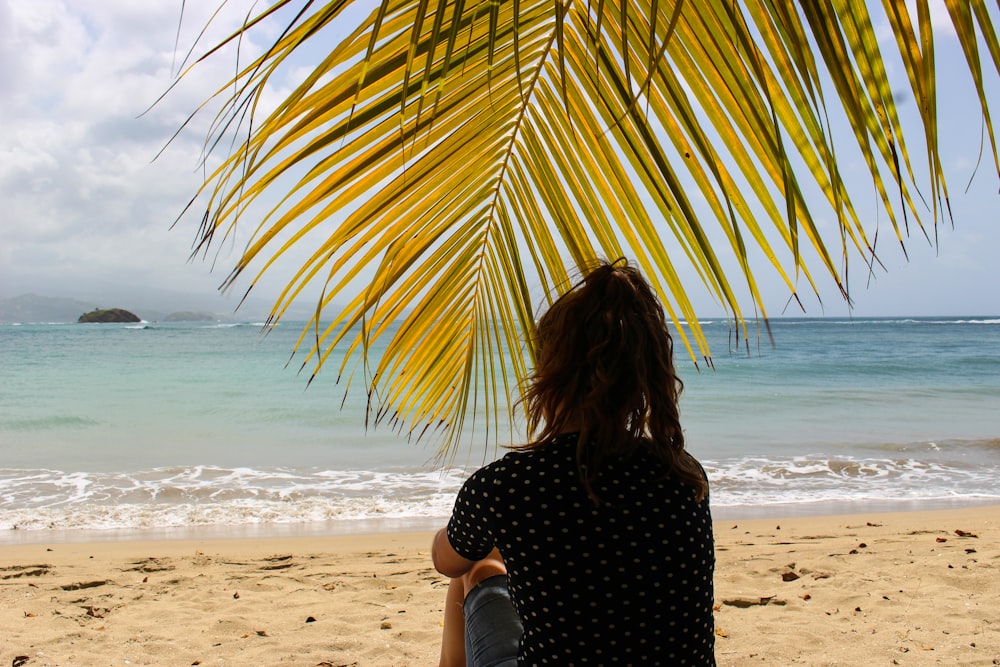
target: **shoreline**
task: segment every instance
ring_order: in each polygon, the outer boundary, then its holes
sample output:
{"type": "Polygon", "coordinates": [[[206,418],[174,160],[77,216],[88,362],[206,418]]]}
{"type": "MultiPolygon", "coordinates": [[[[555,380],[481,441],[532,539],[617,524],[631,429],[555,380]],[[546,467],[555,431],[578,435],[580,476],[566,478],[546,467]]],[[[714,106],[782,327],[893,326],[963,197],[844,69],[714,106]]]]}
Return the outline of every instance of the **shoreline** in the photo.
{"type": "MultiPolygon", "coordinates": [[[[178,541],[257,540],[313,538],[424,532],[437,530],[447,521],[447,517],[434,517],[351,519],[309,522],[225,524],[168,527],[36,529],[10,529],[0,532],[0,549],[22,545],[178,541]]],[[[766,520],[857,515],[869,513],[904,513],[1000,506],[997,498],[974,498],[973,497],[908,500],[826,500],[809,503],[776,503],[751,506],[712,506],[713,521],[748,520],[766,520]]]]}
{"type": "MultiPolygon", "coordinates": [[[[415,549],[428,549],[435,530],[444,526],[446,519],[390,520],[360,520],[348,528],[330,531],[318,528],[323,524],[279,524],[286,529],[274,531],[274,526],[212,526],[180,528],[131,530],[16,531],[30,538],[20,542],[0,540],[0,564],[26,554],[38,554],[41,547],[49,554],[57,551],[115,553],[136,553],[148,551],[179,553],[208,548],[222,550],[233,547],[255,551],[296,548],[300,550],[324,547],[338,553],[353,549],[370,550],[381,545],[399,543],[415,549]],[[427,544],[418,543],[423,538],[427,544]]],[[[910,522],[948,521],[981,514],[996,523],[996,529],[1000,532],[1000,503],[986,502],[948,507],[924,507],[913,509],[877,509],[842,512],[804,513],[783,513],[747,516],[734,515],[712,516],[717,544],[721,532],[736,526],[763,531],[772,524],[801,529],[835,525],[866,525],[871,522],[888,520],[910,522]]]]}
{"type": "MultiPolygon", "coordinates": [[[[39,554],[41,548],[47,553],[78,553],[128,554],[152,551],[174,554],[210,549],[223,551],[232,548],[256,552],[275,550],[307,550],[326,549],[338,553],[355,550],[371,550],[389,544],[400,544],[412,549],[428,550],[435,531],[445,525],[445,518],[413,521],[379,520],[362,520],[348,530],[328,531],[289,523],[286,531],[273,531],[270,525],[254,531],[255,526],[205,527],[135,530],[22,531],[33,539],[20,542],[0,542],[0,565],[28,554],[39,554]],[[70,532],[93,539],[62,539],[70,532]],[[47,535],[56,539],[44,539],[47,535]]],[[[765,530],[773,524],[795,529],[863,525],[881,521],[924,522],[958,520],[979,515],[996,524],[995,528],[1000,534],[1000,503],[991,502],[948,507],[837,512],[712,517],[717,545],[722,532],[740,526],[750,530],[765,530]]]]}
{"type": "MultiPolygon", "coordinates": [[[[249,664],[390,666],[432,664],[437,659],[447,579],[433,571],[430,560],[431,531],[249,538],[173,539],[20,544],[0,546],[0,665],[27,655],[26,667],[114,664],[249,664]]],[[[716,654],[719,665],[774,664],[841,665],[874,664],[934,665],[938,664],[989,665],[1000,659],[1000,626],[994,610],[1000,591],[1000,504],[954,509],[746,519],[716,519],[716,654]]]]}

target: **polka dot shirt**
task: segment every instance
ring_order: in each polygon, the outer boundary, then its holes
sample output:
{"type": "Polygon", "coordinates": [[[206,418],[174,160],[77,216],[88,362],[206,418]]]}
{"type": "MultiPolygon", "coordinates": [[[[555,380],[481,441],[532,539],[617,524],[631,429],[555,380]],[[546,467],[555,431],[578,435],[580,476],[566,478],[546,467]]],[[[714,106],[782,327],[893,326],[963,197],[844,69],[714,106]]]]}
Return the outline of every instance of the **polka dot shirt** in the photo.
{"type": "Polygon", "coordinates": [[[644,452],[626,462],[609,462],[593,486],[603,504],[594,506],[579,481],[575,456],[577,436],[569,434],[538,450],[511,453],[471,475],[460,491],[448,527],[448,539],[459,555],[471,560],[483,559],[495,545],[506,561],[511,598],[524,627],[518,664],[543,665],[714,665],[713,587],[714,551],[711,518],[707,498],[698,503],[690,489],[662,476],[660,463],[644,452]]]}

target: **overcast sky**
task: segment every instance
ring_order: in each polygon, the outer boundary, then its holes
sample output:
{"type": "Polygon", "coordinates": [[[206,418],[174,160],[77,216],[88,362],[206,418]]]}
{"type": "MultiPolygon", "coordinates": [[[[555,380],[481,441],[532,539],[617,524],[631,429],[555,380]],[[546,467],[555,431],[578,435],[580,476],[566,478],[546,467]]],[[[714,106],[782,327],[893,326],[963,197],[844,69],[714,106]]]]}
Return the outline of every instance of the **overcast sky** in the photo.
{"type": "MultiPolygon", "coordinates": [[[[188,3],[180,49],[174,47],[181,0],[0,0],[0,298],[31,292],[43,295],[80,298],[108,308],[129,294],[146,294],[148,306],[172,292],[226,309],[234,300],[224,301],[215,294],[235,257],[226,247],[214,273],[210,262],[187,262],[195,230],[193,217],[171,231],[170,225],[201,182],[197,166],[203,123],[186,132],[156,161],[152,160],[186,117],[232,71],[233,59],[217,58],[147,114],[141,115],[173,82],[178,59],[217,2],[188,3]]],[[[856,315],[925,315],[1000,314],[1000,200],[997,176],[987,155],[968,195],[963,193],[979,148],[980,127],[975,99],[966,91],[968,74],[958,65],[939,82],[946,111],[941,123],[944,162],[952,192],[955,229],[941,228],[938,250],[916,237],[908,241],[909,262],[882,237],[883,260],[890,271],[866,287],[864,274],[855,271],[852,285],[856,315]]],[[[770,314],[779,315],[788,294],[764,272],[761,277],[770,314]]],[[[848,312],[831,291],[823,293],[824,308],[807,298],[808,315],[843,315],[848,312]]],[[[955,43],[946,36],[940,39],[942,68],[951,71],[955,43]]],[[[691,295],[707,316],[720,312],[709,299],[696,292],[691,295]]],[[[281,286],[274,281],[260,285],[258,297],[272,298],[281,286]]],[[[229,10],[239,16],[248,3],[231,2],[229,10]]]]}

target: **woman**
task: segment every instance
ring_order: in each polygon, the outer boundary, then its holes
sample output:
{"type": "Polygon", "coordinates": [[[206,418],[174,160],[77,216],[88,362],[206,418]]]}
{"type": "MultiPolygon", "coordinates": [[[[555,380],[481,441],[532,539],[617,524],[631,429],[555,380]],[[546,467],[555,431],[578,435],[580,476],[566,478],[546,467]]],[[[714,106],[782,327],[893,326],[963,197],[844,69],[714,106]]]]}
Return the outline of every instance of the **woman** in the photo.
{"type": "Polygon", "coordinates": [[[504,665],[664,664],[673,665],[714,665],[713,581],[714,553],[707,480],[700,464],[685,450],[677,403],[682,384],[673,367],[671,340],[661,306],[652,289],[636,269],[620,262],[601,264],[555,302],[538,323],[535,341],[537,365],[524,391],[523,404],[533,441],[474,473],[459,492],[450,522],[434,538],[432,557],[439,572],[454,579],[448,593],[441,664],[504,665]]]}

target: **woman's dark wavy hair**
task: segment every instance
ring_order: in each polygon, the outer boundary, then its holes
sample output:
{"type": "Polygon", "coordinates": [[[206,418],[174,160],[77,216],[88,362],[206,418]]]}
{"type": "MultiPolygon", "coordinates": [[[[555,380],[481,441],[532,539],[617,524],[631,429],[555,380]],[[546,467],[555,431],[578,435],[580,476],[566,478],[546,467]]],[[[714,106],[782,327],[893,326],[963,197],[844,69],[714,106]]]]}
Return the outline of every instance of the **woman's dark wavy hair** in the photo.
{"type": "Polygon", "coordinates": [[[582,482],[594,503],[601,503],[592,487],[606,460],[626,457],[643,447],[663,462],[668,474],[691,487],[700,501],[709,489],[702,468],[684,448],[684,438],[679,419],[678,399],[683,386],[673,367],[673,346],[660,301],[640,272],[622,259],[612,263],[604,261],[585,274],[583,280],[559,298],[539,320],[534,335],[536,366],[524,389],[522,402],[533,441],[516,449],[526,450],[544,447],[557,435],[578,430],[577,460],[582,482]]]}

